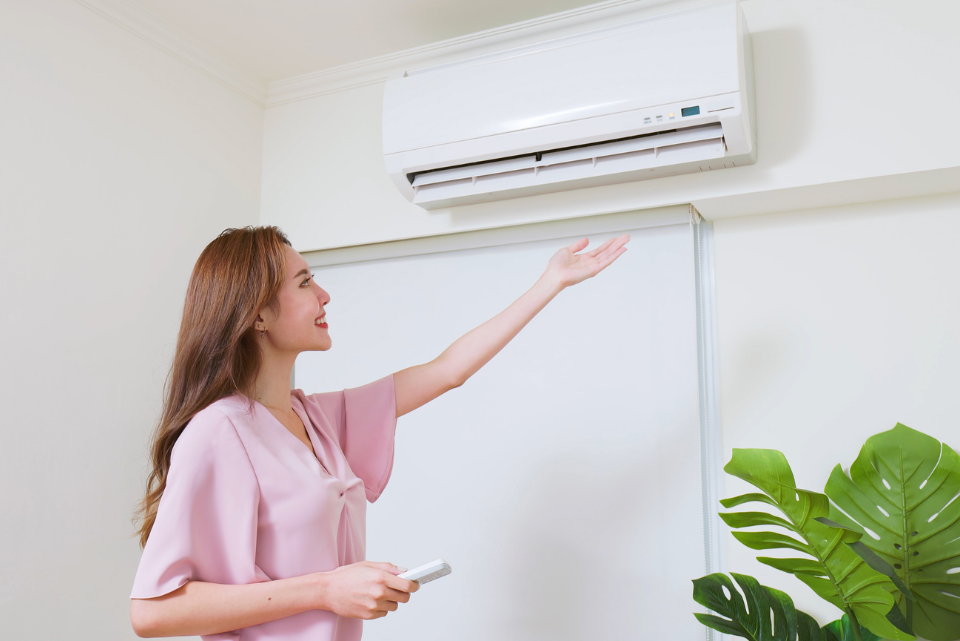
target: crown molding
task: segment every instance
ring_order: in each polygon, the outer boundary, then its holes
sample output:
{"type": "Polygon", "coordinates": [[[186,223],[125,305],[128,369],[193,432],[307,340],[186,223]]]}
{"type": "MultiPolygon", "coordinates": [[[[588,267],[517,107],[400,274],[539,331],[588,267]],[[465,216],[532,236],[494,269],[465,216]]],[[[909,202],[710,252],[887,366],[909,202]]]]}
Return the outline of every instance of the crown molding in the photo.
{"type": "Polygon", "coordinates": [[[297,101],[383,82],[389,77],[407,70],[480,54],[489,49],[517,46],[562,35],[566,32],[604,26],[600,23],[621,21],[627,15],[661,13],[708,3],[716,0],[607,0],[607,1],[430,44],[269,83],[265,107],[269,108],[297,101]]]}
{"type": "Polygon", "coordinates": [[[122,0],[75,0],[80,4],[121,27],[151,43],[188,65],[208,76],[262,107],[266,106],[268,91],[267,85],[264,81],[251,77],[217,54],[184,36],[145,11],[122,0]]]}
{"type": "Polygon", "coordinates": [[[709,3],[717,0],[608,0],[571,10],[499,27],[385,55],[268,83],[249,75],[218,54],[178,32],[149,13],[123,0],[75,0],[81,5],[147,41],[262,107],[268,108],[336,92],[349,90],[383,82],[392,75],[414,68],[429,66],[504,48],[518,46],[616,22],[634,14],[651,15],[709,3]]]}

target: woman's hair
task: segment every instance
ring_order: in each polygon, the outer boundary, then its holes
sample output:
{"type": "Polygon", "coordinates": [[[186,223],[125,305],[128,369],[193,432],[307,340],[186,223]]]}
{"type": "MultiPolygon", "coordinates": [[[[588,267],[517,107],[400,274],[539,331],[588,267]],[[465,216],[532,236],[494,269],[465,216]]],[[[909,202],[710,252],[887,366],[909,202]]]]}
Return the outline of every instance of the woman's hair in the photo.
{"type": "Polygon", "coordinates": [[[146,493],[136,513],[141,548],[145,545],[154,524],[160,499],[165,488],[173,447],[188,422],[201,410],[216,401],[237,392],[245,392],[255,379],[261,365],[262,356],[253,324],[259,312],[266,307],[276,310],[277,298],[285,277],[285,245],[292,245],[285,234],[275,226],[228,228],[206,246],[195,265],[189,281],[175,353],[164,391],[162,411],[151,442],[152,469],[146,483],[146,493]]]}

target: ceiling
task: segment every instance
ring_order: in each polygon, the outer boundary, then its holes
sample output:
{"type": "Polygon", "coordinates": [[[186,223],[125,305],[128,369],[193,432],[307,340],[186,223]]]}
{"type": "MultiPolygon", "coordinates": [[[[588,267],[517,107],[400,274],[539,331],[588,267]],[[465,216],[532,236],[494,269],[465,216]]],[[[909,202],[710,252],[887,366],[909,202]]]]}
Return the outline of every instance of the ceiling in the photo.
{"type": "Polygon", "coordinates": [[[391,53],[592,4],[598,0],[126,0],[176,32],[215,53],[249,76],[261,81],[270,82],[391,53]]]}

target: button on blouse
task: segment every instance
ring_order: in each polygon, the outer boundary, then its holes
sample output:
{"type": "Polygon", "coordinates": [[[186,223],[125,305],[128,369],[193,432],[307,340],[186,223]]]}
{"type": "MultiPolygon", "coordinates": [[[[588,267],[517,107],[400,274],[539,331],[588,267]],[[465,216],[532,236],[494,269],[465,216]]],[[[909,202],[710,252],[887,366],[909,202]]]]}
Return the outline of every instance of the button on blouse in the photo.
{"type": "MultiPolygon", "coordinates": [[[[395,392],[392,374],[361,387],[308,395],[298,389],[291,392],[291,406],[304,423],[315,452],[311,452],[262,405],[238,394],[216,401],[193,416],[174,445],[166,486],[159,503],[156,520],[142,555],[130,598],[150,598],[169,593],[191,580],[228,584],[246,584],[332,570],[365,559],[366,503],[378,499],[391,476],[396,425],[395,392]]],[[[343,617],[328,610],[315,610],[231,632],[202,636],[203,641],[360,641],[363,620],[343,617]]]]}

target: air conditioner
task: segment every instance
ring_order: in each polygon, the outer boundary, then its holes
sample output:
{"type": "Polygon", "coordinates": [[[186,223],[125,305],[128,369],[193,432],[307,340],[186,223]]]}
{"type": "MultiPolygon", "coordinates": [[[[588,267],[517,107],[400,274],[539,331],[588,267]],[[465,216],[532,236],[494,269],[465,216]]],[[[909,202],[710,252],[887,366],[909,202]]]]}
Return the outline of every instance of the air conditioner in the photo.
{"type": "Polygon", "coordinates": [[[395,184],[408,200],[426,209],[446,207],[584,187],[739,166],[757,161],[750,38],[740,5],[731,1],[711,4],[451,63],[408,72],[385,82],[383,112],[383,147],[386,166],[395,184]]]}

